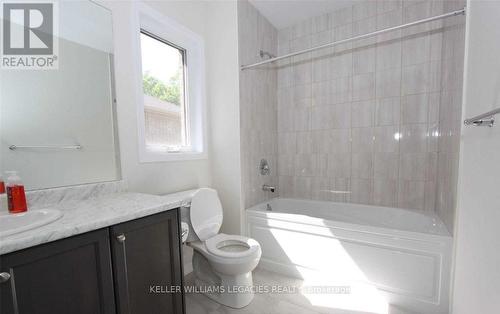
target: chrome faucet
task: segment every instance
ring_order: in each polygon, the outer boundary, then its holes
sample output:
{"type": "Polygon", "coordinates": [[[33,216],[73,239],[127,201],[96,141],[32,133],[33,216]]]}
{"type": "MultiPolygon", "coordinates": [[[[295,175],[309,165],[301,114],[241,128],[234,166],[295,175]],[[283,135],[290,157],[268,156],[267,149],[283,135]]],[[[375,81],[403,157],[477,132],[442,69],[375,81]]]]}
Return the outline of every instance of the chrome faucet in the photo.
{"type": "Polygon", "coordinates": [[[262,190],[265,191],[269,192],[274,193],[276,189],[274,186],[270,186],[266,184],[265,183],[262,187],[262,190]]]}

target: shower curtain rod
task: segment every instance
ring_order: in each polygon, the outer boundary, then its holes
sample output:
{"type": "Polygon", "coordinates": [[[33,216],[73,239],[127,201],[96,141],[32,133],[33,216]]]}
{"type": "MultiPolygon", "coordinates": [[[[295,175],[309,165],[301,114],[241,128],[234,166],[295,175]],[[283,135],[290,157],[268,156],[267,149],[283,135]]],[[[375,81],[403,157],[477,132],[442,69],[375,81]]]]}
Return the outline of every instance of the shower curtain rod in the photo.
{"type": "Polygon", "coordinates": [[[318,50],[321,49],[330,47],[352,41],[371,37],[388,32],[405,28],[446,18],[459,15],[466,15],[466,8],[464,7],[463,9],[446,13],[441,15],[436,16],[423,19],[393,27],[388,28],[373,32],[353,37],[336,41],[329,43],[295,52],[272,58],[259,62],[253,64],[245,65],[241,65],[241,70],[244,70],[273,62],[287,58],[318,50]]]}

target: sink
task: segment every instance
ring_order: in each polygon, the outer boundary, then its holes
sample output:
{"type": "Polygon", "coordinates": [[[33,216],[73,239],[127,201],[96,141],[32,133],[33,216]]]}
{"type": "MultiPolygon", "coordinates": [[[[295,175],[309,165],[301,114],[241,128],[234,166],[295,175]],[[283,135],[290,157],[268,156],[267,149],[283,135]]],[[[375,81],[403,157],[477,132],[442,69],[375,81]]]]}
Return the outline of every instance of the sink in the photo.
{"type": "Polygon", "coordinates": [[[41,209],[37,210],[28,210],[27,212],[15,214],[0,214],[0,238],[2,238],[14,234],[34,229],[41,226],[48,224],[55,221],[63,216],[63,214],[60,210],[52,209],[41,209]]]}

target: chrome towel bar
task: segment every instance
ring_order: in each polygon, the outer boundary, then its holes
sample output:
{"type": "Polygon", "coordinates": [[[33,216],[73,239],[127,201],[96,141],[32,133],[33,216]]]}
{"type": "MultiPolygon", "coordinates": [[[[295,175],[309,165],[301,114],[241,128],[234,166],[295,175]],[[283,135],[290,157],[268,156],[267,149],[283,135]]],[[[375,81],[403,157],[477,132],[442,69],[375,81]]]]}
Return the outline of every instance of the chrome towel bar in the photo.
{"type": "Polygon", "coordinates": [[[26,146],[17,145],[13,145],[9,146],[10,151],[11,150],[24,149],[51,149],[74,150],[79,150],[83,148],[81,145],[77,144],[78,145],[72,145],[52,146],[45,145],[37,146],[32,146],[24,145],[26,146]]]}
{"type": "Polygon", "coordinates": [[[495,109],[474,117],[464,120],[464,125],[469,126],[469,125],[478,126],[486,126],[493,127],[495,122],[495,115],[500,113],[500,108],[495,109]]]}

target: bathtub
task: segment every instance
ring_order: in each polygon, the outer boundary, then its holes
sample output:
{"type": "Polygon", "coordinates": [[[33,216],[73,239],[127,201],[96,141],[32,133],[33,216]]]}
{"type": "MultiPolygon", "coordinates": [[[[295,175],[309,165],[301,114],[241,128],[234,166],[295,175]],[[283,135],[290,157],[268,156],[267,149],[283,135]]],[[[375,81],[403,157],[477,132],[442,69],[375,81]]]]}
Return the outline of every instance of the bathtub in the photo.
{"type": "MultiPolygon", "coordinates": [[[[388,304],[393,304],[420,313],[448,313],[452,238],[439,218],[433,214],[394,208],[296,199],[277,198],[246,209],[246,234],[260,242],[262,249],[262,256],[259,266],[268,270],[304,279],[316,276],[331,285],[352,286],[355,291],[372,291],[372,298],[388,304]],[[273,211],[265,210],[268,203],[273,211]]],[[[370,298],[362,297],[358,302],[363,302],[370,298]]]]}

